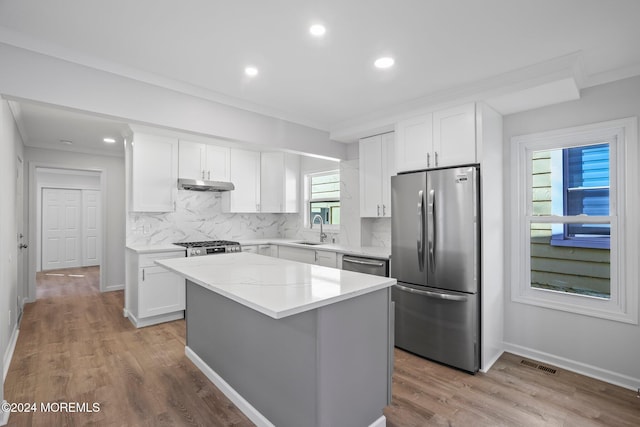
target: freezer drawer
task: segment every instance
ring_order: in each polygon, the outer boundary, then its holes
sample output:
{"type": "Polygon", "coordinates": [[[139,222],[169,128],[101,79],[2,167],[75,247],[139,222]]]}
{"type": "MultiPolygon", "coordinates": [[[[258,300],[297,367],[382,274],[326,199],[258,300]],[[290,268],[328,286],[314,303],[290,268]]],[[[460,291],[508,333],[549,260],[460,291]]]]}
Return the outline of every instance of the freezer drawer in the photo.
{"type": "Polygon", "coordinates": [[[476,372],[479,368],[479,296],[475,294],[468,294],[456,292],[444,292],[438,289],[399,283],[392,288],[392,299],[395,303],[395,345],[401,348],[426,358],[471,372],[476,372]]]}

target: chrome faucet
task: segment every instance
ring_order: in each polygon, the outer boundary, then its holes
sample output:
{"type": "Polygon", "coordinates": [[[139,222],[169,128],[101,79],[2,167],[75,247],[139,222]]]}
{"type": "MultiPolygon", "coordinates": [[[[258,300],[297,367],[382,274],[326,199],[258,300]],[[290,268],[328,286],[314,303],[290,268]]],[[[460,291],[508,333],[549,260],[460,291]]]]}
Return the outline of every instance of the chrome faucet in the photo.
{"type": "Polygon", "coordinates": [[[327,238],[327,234],[323,232],[323,222],[324,224],[323,218],[320,214],[316,214],[313,218],[311,223],[311,227],[309,228],[313,228],[313,226],[316,222],[316,219],[319,218],[320,220],[320,242],[324,243],[327,238]]]}

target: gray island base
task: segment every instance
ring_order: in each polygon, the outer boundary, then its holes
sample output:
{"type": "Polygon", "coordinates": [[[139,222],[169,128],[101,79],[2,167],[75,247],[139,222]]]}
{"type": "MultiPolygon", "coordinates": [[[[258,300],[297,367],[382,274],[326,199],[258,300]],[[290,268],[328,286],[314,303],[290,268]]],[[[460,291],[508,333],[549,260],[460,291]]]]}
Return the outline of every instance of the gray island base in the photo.
{"type": "Polygon", "coordinates": [[[391,316],[390,288],[385,288],[282,318],[273,318],[193,282],[187,279],[187,339],[186,356],[258,426],[298,427],[345,427],[386,426],[383,407],[390,403],[393,348],[391,316]]]}

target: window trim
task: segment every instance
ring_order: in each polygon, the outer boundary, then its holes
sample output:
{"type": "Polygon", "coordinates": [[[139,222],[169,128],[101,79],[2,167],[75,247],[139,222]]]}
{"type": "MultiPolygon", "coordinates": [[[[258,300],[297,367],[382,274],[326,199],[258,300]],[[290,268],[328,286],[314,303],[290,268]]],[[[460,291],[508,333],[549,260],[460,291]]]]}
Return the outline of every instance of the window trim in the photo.
{"type": "Polygon", "coordinates": [[[625,182],[638,183],[637,117],[623,119],[514,137],[511,140],[511,227],[511,300],[515,302],[628,323],[638,324],[638,227],[635,221],[625,222],[625,218],[637,218],[638,206],[638,195],[632,190],[633,184],[625,187],[625,182]],[[598,298],[531,287],[530,250],[530,223],[557,223],[560,218],[565,222],[609,222],[611,226],[611,275],[609,299],[598,298]],[[534,216],[532,210],[532,167],[531,160],[533,152],[549,149],[566,148],[591,144],[598,140],[609,139],[614,134],[617,140],[610,147],[610,211],[607,217],[580,217],[534,216]]]}

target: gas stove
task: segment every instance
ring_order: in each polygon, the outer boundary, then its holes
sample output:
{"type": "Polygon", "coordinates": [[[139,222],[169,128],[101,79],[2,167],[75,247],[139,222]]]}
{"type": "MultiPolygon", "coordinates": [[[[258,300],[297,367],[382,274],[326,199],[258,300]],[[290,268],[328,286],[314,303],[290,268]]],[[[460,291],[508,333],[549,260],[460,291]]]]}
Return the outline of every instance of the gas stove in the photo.
{"type": "Polygon", "coordinates": [[[187,257],[199,256],[226,253],[230,253],[241,252],[241,246],[239,242],[223,240],[214,240],[210,241],[188,242],[179,242],[174,244],[185,247],[187,249],[186,254],[187,257]]]}

